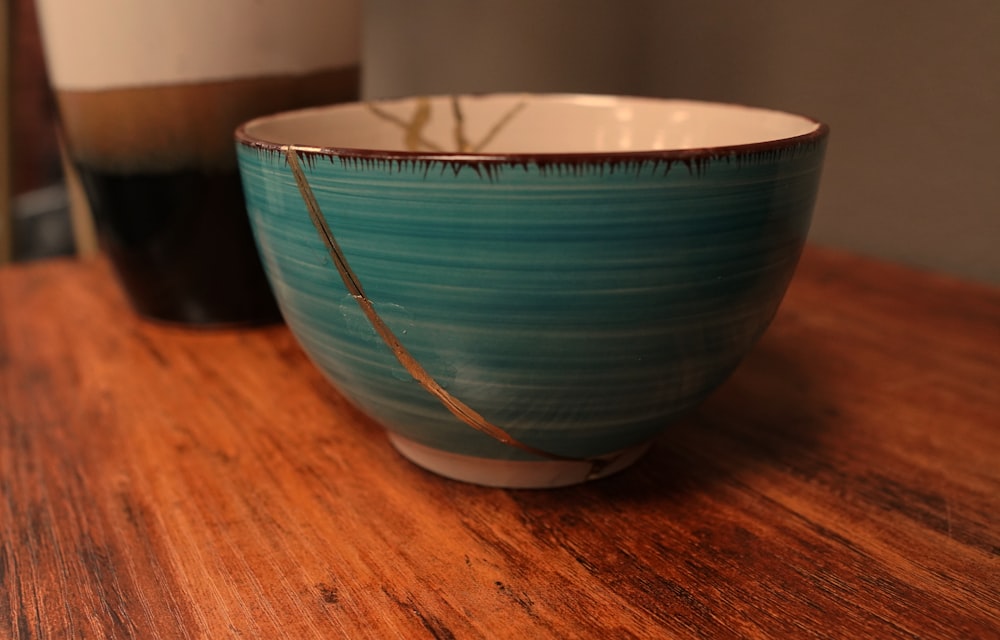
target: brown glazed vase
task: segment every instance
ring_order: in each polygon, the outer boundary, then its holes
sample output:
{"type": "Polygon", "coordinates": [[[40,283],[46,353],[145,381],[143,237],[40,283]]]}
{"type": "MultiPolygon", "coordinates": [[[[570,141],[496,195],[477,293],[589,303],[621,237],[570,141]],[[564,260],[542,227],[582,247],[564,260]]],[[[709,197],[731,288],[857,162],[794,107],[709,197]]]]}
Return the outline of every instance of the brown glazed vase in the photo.
{"type": "Polygon", "coordinates": [[[280,318],[260,263],[247,218],[234,150],[233,131],[239,123],[256,116],[289,109],[354,100],[359,92],[360,0],[154,0],[132,3],[109,0],[36,0],[50,78],[55,92],[68,153],[80,173],[95,220],[102,248],[108,255],[133,307],[141,316],[162,321],[207,326],[266,323],[280,318]]]}

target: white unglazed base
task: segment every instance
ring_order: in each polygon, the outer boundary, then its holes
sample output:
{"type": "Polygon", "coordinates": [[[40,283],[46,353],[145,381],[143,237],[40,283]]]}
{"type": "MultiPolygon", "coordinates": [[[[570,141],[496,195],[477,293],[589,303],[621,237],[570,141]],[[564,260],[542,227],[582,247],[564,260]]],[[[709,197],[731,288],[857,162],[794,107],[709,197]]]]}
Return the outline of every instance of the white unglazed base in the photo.
{"type": "Polygon", "coordinates": [[[592,473],[594,465],[587,461],[540,460],[536,461],[500,460],[466,455],[437,450],[389,431],[389,438],[394,447],[406,458],[417,465],[442,476],[461,481],[485,486],[518,489],[537,489],[563,487],[608,476],[627,468],[642,456],[651,447],[649,442],[599,458],[609,462],[596,473],[592,473]]]}

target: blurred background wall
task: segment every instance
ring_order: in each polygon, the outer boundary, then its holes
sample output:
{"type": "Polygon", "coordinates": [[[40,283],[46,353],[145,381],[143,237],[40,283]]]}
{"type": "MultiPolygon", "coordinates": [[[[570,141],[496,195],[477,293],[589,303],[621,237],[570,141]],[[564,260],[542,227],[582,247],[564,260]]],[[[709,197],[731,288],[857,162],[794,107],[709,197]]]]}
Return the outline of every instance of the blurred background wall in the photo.
{"type": "Polygon", "coordinates": [[[798,111],[826,121],[833,128],[828,161],[811,237],[816,242],[1000,285],[1000,0],[798,0],[500,0],[365,0],[364,94],[368,97],[459,91],[583,91],[721,100],[798,111]]]}
{"type": "Polygon", "coordinates": [[[48,84],[33,0],[0,0],[5,3],[0,11],[3,21],[0,37],[5,67],[0,75],[0,129],[5,129],[0,135],[0,218],[0,265],[10,259],[35,259],[74,252],[74,234],[68,214],[68,194],[65,187],[56,127],[56,106],[48,84]]]}
{"type": "MultiPolygon", "coordinates": [[[[581,91],[721,100],[798,111],[828,122],[833,127],[827,166],[811,236],[813,241],[1000,285],[1000,0],[687,0],[364,0],[364,92],[367,97],[462,91],[581,91]]],[[[66,222],[50,214],[65,207],[66,196],[54,182],[61,180],[51,97],[47,89],[32,0],[11,0],[7,5],[11,27],[10,112],[13,165],[5,167],[22,221],[22,236],[51,239],[38,255],[73,247],[66,222]]]]}

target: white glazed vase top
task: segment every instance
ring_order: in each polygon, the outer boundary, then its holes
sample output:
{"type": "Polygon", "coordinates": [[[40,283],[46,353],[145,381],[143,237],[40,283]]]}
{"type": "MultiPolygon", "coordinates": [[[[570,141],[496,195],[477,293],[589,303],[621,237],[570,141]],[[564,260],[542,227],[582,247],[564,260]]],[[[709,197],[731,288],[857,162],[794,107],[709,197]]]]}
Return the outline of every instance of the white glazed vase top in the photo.
{"type": "Polygon", "coordinates": [[[360,55],[360,0],[146,0],[142,2],[123,2],[119,0],[37,0],[51,83],[58,89],[89,90],[223,80],[300,73],[358,65],[360,55]]]}

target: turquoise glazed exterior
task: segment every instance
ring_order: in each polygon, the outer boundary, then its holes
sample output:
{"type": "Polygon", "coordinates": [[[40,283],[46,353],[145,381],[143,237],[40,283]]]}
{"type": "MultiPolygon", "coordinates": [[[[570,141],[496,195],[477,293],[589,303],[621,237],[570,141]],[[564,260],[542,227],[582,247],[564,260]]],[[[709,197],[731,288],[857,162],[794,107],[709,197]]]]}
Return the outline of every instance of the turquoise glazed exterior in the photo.
{"type": "MultiPolygon", "coordinates": [[[[300,167],[339,248],[378,315],[439,386],[521,442],[562,457],[593,458],[648,442],[722,383],[765,330],[780,304],[807,235],[824,153],[826,128],[818,124],[814,131],[789,140],[704,149],[585,153],[475,154],[296,147],[300,167]]],[[[311,359],[346,397],[393,433],[436,450],[489,459],[534,460],[538,457],[475,429],[455,416],[407,370],[366,316],[356,294],[349,292],[308,210],[282,142],[260,141],[244,126],[237,147],[249,214],[266,272],[287,323],[311,359]]]]}

